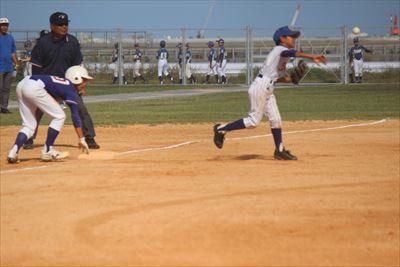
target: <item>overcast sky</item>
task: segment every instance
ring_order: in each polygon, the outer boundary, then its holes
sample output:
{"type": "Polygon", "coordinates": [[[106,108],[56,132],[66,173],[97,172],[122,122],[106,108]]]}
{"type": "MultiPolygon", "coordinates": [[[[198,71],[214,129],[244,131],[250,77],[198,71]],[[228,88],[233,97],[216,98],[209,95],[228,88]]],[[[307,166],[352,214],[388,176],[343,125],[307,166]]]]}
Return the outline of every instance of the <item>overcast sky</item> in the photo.
{"type": "MultiPolygon", "coordinates": [[[[8,18],[11,22],[10,29],[40,29],[49,28],[49,15],[56,11],[62,11],[68,13],[70,20],[70,29],[110,29],[121,28],[125,29],[186,28],[199,29],[204,24],[211,1],[205,0],[190,0],[174,1],[148,0],[144,1],[128,0],[68,0],[0,0],[0,16],[8,18]]],[[[276,28],[290,23],[297,5],[301,3],[301,12],[295,25],[302,27],[338,27],[342,25],[359,26],[362,30],[366,30],[372,35],[383,35],[389,32],[390,14],[400,13],[399,0],[378,0],[340,1],[336,0],[300,1],[233,0],[214,0],[215,4],[212,13],[209,17],[208,28],[243,28],[248,25],[257,28],[276,28]]]]}

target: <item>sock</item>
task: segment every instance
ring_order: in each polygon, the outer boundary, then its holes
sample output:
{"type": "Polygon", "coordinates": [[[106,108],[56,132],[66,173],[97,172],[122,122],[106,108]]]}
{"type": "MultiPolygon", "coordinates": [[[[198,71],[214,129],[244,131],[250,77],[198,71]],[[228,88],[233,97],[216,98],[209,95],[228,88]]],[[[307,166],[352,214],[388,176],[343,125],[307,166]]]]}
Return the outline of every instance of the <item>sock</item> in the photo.
{"type": "Polygon", "coordinates": [[[271,128],[271,130],[273,137],[276,149],[276,150],[281,151],[283,150],[282,139],[282,129],[280,128],[271,128]]]}
{"type": "Polygon", "coordinates": [[[56,139],[59,133],[60,132],[56,130],[50,127],[49,126],[48,130],[46,142],[45,145],[46,143],[47,153],[49,150],[50,146],[53,146],[56,139]]]}
{"type": "Polygon", "coordinates": [[[244,123],[243,119],[240,119],[231,123],[229,123],[222,127],[218,128],[218,130],[223,131],[229,131],[242,129],[246,128],[244,123]]]}
{"type": "Polygon", "coordinates": [[[17,145],[17,152],[19,152],[20,148],[21,148],[28,138],[25,133],[19,132],[16,138],[15,145],[17,145]]]}

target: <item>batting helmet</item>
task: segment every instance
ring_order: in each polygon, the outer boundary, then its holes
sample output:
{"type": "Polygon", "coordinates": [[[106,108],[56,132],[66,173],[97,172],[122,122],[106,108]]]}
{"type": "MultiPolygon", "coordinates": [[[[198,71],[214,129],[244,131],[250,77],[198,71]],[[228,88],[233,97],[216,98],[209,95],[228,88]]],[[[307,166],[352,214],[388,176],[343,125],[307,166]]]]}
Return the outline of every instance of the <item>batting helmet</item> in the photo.
{"type": "Polygon", "coordinates": [[[135,42],[134,47],[139,47],[139,43],[136,43],[135,42]]]}
{"type": "Polygon", "coordinates": [[[207,44],[209,48],[210,48],[214,46],[214,42],[211,41],[210,40],[207,44]]]}
{"type": "Polygon", "coordinates": [[[68,68],[64,76],[74,84],[79,84],[83,82],[83,79],[88,79],[90,80],[94,78],[90,76],[89,77],[88,71],[83,67],[79,65],[78,65],[68,68]]]}
{"type": "Polygon", "coordinates": [[[221,38],[218,40],[217,41],[219,45],[224,44],[224,39],[221,38]]]}
{"type": "Polygon", "coordinates": [[[162,48],[166,46],[166,42],[163,40],[161,41],[160,42],[160,47],[162,47],[162,48]]]}
{"type": "Polygon", "coordinates": [[[40,37],[39,38],[43,37],[44,35],[48,34],[48,30],[44,29],[45,30],[41,30],[40,33],[40,37]]]}
{"type": "Polygon", "coordinates": [[[115,49],[118,49],[118,42],[114,44],[115,49]]]}
{"type": "Polygon", "coordinates": [[[359,43],[359,41],[358,37],[355,37],[353,40],[354,43],[359,43]]]}
{"type": "Polygon", "coordinates": [[[8,18],[0,18],[0,24],[9,24],[9,22],[8,18]]]}

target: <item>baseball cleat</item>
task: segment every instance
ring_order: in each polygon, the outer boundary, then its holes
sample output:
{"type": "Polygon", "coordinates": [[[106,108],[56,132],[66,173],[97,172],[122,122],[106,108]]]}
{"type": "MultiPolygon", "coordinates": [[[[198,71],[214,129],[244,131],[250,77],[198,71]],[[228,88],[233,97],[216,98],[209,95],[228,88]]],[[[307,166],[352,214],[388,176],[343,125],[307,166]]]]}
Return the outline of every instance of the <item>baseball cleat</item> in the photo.
{"type": "Polygon", "coordinates": [[[220,124],[216,124],[213,129],[214,131],[214,143],[217,147],[221,149],[223,146],[225,138],[225,133],[218,131],[218,126],[219,128],[220,124]]]}
{"type": "Polygon", "coordinates": [[[297,160],[297,157],[291,154],[289,150],[282,149],[284,150],[282,151],[275,150],[274,154],[274,158],[278,160],[297,160]]]}
{"type": "Polygon", "coordinates": [[[69,154],[68,152],[62,152],[55,150],[53,146],[52,145],[47,153],[45,150],[42,150],[41,153],[41,160],[44,161],[55,161],[66,158],[70,155],[69,154]]]}
{"type": "Polygon", "coordinates": [[[8,163],[12,164],[17,163],[19,162],[18,157],[17,149],[18,151],[17,145],[14,145],[10,151],[9,152],[7,159],[8,163]]]}

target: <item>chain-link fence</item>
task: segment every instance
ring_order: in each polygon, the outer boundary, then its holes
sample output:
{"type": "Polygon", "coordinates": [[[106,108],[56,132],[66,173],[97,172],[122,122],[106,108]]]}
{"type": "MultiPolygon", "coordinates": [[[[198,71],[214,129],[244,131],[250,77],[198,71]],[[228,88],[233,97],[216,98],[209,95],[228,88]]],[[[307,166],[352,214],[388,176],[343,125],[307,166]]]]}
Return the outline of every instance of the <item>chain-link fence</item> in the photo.
{"type": "MultiPolygon", "coordinates": [[[[203,82],[207,71],[209,49],[206,42],[223,38],[228,55],[227,72],[228,84],[250,84],[268,55],[275,45],[272,39],[275,28],[254,28],[248,27],[240,29],[225,29],[210,28],[205,30],[205,36],[199,36],[198,29],[183,28],[179,29],[154,29],[138,30],[116,29],[70,29],[70,33],[77,37],[81,45],[85,65],[96,78],[96,83],[112,84],[115,68],[118,68],[118,84],[123,85],[125,79],[129,85],[133,80],[134,44],[139,43],[143,55],[142,60],[144,72],[149,84],[157,84],[157,62],[156,55],[161,40],[165,40],[169,55],[169,72],[178,80],[178,74],[177,43],[190,43],[192,55],[192,71],[197,78],[197,82],[203,82]],[[117,53],[123,63],[119,66],[111,61],[117,53]]],[[[298,28],[303,34],[296,40],[296,49],[305,53],[324,54],[329,62],[325,65],[317,66],[309,61],[309,70],[302,82],[337,83],[350,83],[349,75],[351,68],[349,63],[348,52],[353,43],[354,36],[349,26],[335,27],[298,28]]],[[[361,44],[373,52],[364,54],[364,67],[365,75],[376,78],[369,81],[380,81],[379,74],[387,80],[398,79],[400,64],[400,47],[399,36],[370,36],[363,32],[382,30],[389,32],[389,27],[367,27],[360,27],[364,31],[357,35],[361,44]]],[[[24,42],[29,39],[34,43],[39,34],[40,30],[15,30],[10,32],[15,38],[20,58],[24,53],[24,42]]],[[[288,64],[288,70],[296,64],[295,59],[288,64]]],[[[182,74],[183,84],[187,84],[186,76],[182,74]]],[[[217,43],[215,47],[218,53],[217,43]]]]}

